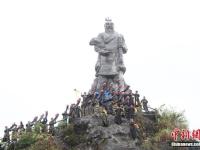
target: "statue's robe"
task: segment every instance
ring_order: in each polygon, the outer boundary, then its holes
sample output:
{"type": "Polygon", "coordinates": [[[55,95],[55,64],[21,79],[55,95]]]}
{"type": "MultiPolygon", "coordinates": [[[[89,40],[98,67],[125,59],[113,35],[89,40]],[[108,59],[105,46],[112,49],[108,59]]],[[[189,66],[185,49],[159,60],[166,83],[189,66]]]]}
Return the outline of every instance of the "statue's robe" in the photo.
{"type": "Polygon", "coordinates": [[[109,76],[118,75],[120,71],[125,72],[125,67],[123,63],[123,61],[122,54],[127,52],[127,50],[124,39],[122,35],[117,33],[118,32],[111,33],[107,33],[103,32],[105,33],[100,33],[97,38],[91,40],[91,41],[93,40],[93,45],[95,45],[95,51],[99,53],[98,60],[95,69],[96,69],[96,73],[97,77],[98,75],[109,76]]]}

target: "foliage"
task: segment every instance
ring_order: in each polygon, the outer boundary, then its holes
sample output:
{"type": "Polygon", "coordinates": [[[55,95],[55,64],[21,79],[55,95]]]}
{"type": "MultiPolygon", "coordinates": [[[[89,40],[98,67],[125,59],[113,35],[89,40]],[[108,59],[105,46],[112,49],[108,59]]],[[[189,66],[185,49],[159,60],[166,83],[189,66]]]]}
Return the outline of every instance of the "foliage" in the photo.
{"type": "Polygon", "coordinates": [[[187,129],[188,125],[187,121],[184,115],[184,112],[178,112],[176,111],[172,108],[168,108],[163,105],[158,110],[158,117],[157,121],[152,129],[154,130],[154,133],[145,140],[142,145],[142,149],[147,150],[167,149],[171,149],[171,147],[169,147],[169,143],[171,140],[171,133],[174,129],[175,128],[183,129],[187,129]]]}
{"type": "Polygon", "coordinates": [[[184,129],[188,127],[188,124],[186,119],[184,115],[184,111],[180,112],[175,111],[173,108],[167,108],[163,106],[162,105],[159,109],[159,112],[160,116],[158,121],[160,122],[158,122],[159,128],[157,128],[161,130],[163,129],[167,129],[174,130],[172,129],[177,128],[184,129]]]}
{"type": "Polygon", "coordinates": [[[33,129],[36,134],[40,134],[41,131],[44,125],[42,123],[38,122],[34,125],[34,128],[33,129]]]}
{"type": "Polygon", "coordinates": [[[54,137],[48,134],[40,134],[42,135],[38,136],[37,142],[36,142],[32,145],[31,146],[28,150],[59,150],[59,149],[55,142],[54,137]]]}
{"type": "Polygon", "coordinates": [[[14,150],[12,149],[19,150],[51,150],[59,150],[56,144],[54,137],[49,134],[45,133],[41,133],[37,131],[39,130],[34,130],[31,132],[24,132],[19,136],[19,140],[18,141],[15,145],[13,144],[10,145],[8,149],[9,150],[14,150]]]}
{"type": "Polygon", "coordinates": [[[23,149],[28,147],[35,143],[37,141],[37,137],[38,135],[34,133],[28,132],[26,133],[25,131],[20,137],[18,143],[17,141],[16,149],[23,149]]]}
{"type": "Polygon", "coordinates": [[[87,142],[86,141],[86,137],[85,132],[87,127],[83,128],[85,127],[79,128],[81,129],[80,133],[81,131],[81,135],[79,132],[78,133],[76,129],[78,128],[72,124],[65,125],[67,124],[63,123],[60,123],[58,127],[60,131],[59,130],[60,134],[60,135],[62,139],[65,143],[67,143],[68,146],[72,148],[77,145],[81,143],[87,142]]]}

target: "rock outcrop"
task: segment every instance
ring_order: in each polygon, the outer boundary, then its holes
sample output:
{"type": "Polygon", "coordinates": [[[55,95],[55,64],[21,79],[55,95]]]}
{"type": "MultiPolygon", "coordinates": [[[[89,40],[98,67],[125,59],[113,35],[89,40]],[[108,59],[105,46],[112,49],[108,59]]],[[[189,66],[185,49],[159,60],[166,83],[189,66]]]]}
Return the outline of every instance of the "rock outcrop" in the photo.
{"type": "Polygon", "coordinates": [[[74,127],[75,131],[78,134],[82,132],[81,130],[81,126],[87,125],[87,127],[86,132],[85,130],[86,135],[85,137],[87,142],[83,143],[80,144],[75,147],[75,149],[80,150],[136,150],[140,148],[137,145],[137,140],[133,140],[130,135],[130,131],[129,122],[125,119],[123,119],[123,123],[120,125],[115,124],[114,121],[114,116],[110,115],[108,115],[109,125],[108,127],[103,127],[102,124],[102,120],[98,117],[94,115],[89,115],[91,116],[86,116],[81,118],[77,118],[74,122],[74,127]]]}

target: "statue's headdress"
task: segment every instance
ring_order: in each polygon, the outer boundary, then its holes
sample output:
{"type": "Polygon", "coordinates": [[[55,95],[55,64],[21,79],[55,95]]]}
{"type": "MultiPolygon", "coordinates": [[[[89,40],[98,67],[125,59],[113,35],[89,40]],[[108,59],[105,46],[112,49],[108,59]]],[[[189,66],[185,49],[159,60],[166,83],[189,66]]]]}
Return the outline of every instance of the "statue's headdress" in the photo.
{"type": "Polygon", "coordinates": [[[105,21],[108,22],[112,22],[112,18],[111,20],[108,16],[106,19],[105,17],[105,21]]]}
{"type": "Polygon", "coordinates": [[[105,25],[114,25],[112,21],[108,16],[106,19],[105,17],[105,25]]]}

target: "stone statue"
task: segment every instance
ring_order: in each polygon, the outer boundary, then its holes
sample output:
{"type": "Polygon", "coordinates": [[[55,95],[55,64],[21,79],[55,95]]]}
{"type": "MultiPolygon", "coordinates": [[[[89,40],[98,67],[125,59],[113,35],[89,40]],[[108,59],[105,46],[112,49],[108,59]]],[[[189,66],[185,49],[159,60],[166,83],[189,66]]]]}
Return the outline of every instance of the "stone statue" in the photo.
{"type": "Polygon", "coordinates": [[[97,90],[99,90],[103,83],[108,83],[112,85],[114,87],[110,87],[116,90],[119,86],[120,87],[122,88],[119,90],[124,90],[124,89],[126,85],[123,78],[123,74],[125,73],[126,69],[124,65],[123,58],[123,54],[127,53],[127,49],[123,35],[120,34],[114,31],[114,25],[110,18],[105,20],[106,21],[104,26],[105,28],[105,32],[99,34],[96,38],[92,38],[89,44],[93,46],[95,50],[98,54],[98,59],[95,68],[96,74],[96,78],[92,87],[92,91],[97,90]]]}

